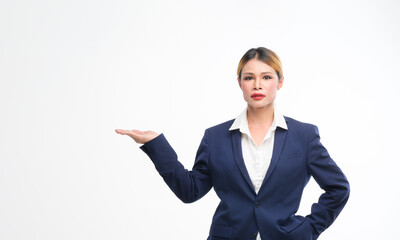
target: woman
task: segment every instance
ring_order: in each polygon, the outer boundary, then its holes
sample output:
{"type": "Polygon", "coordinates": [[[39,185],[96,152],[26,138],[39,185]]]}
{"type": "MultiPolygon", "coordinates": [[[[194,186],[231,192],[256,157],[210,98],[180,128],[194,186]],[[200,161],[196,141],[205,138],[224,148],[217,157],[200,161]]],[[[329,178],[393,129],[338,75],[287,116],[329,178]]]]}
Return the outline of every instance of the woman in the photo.
{"type": "Polygon", "coordinates": [[[208,239],[220,239],[307,240],[316,239],[325,229],[331,225],[345,205],[349,196],[349,184],[345,176],[329,155],[327,151],[320,142],[317,126],[300,122],[280,114],[274,104],[277,91],[282,87],[284,79],[279,58],[273,51],[260,47],[248,50],[240,61],[237,72],[239,84],[248,107],[237,118],[207,129],[199,147],[192,171],[187,171],[177,159],[177,155],[167,141],[164,135],[150,131],[126,130],[116,129],[117,133],[130,136],[138,143],[142,143],[141,149],[150,157],[158,171],[173,192],[185,203],[193,202],[201,198],[213,187],[221,201],[214,214],[208,239]],[[298,209],[303,190],[311,175],[325,192],[313,206],[310,214],[304,217],[295,214],[298,209]]]}

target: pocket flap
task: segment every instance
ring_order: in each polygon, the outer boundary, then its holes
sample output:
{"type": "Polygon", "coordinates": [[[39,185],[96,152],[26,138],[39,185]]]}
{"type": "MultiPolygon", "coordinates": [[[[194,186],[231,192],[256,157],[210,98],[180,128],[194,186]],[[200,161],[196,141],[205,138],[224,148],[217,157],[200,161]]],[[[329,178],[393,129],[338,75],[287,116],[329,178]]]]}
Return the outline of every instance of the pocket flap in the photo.
{"type": "Polygon", "coordinates": [[[291,216],[288,221],[286,221],[284,225],[283,225],[279,227],[288,233],[289,233],[295,229],[299,226],[304,222],[306,218],[302,216],[291,216]]]}

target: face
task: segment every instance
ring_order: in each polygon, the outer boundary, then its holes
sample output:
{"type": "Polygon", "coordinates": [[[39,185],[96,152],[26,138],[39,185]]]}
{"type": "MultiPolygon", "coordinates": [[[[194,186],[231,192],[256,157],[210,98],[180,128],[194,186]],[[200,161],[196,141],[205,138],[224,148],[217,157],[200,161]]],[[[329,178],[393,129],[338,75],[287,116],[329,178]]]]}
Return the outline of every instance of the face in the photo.
{"type": "Polygon", "coordinates": [[[276,96],[276,92],[282,87],[283,83],[283,75],[279,81],[276,71],[271,67],[265,63],[256,59],[252,59],[243,66],[242,70],[241,79],[238,79],[240,87],[243,93],[244,100],[248,103],[248,108],[265,108],[272,107],[276,96]]]}

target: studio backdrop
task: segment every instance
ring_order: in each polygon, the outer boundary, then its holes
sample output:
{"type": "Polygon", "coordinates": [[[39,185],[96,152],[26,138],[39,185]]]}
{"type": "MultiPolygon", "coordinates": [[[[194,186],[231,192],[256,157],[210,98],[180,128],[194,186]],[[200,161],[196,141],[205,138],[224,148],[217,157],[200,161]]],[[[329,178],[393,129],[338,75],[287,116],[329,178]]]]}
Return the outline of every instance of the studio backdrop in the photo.
{"type": "MultiPolygon", "coordinates": [[[[349,179],[351,187],[349,202],[332,226],[321,235],[322,240],[353,239],[399,239],[400,188],[398,147],[399,125],[400,2],[387,0],[340,1],[224,1],[90,1],[0,0],[0,240],[149,239],[200,240],[206,239],[218,199],[213,190],[196,203],[184,204],[172,193],[154,168],[153,164],[132,139],[115,133],[116,128],[150,130],[164,134],[176,151],[183,165],[190,170],[205,129],[236,117],[246,106],[236,79],[236,68],[241,57],[249,48],[263,46],[276,52],[282,60],[285,82],[277,97],[276,103],[283,115],[319,126],[321,141],[349,179]]],[[[312,179],[305,190],[298,214],[307,216],[322,191],[312,179]]]]}

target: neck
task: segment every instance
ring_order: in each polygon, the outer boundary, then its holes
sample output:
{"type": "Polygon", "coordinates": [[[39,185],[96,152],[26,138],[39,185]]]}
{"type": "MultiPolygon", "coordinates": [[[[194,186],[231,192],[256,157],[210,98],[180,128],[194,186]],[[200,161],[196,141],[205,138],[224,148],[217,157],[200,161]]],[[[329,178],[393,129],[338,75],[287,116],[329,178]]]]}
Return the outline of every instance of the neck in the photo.
{"type": "Polygon", "coordinates": [[[272,103],[271,105],[261,108],[255,108],[251,106],[248,105],[247,110],[247,117],[249,125],[258,126],[265,126],[269,127],[272,123],[274,118],[274,107],[272,103]]]}

